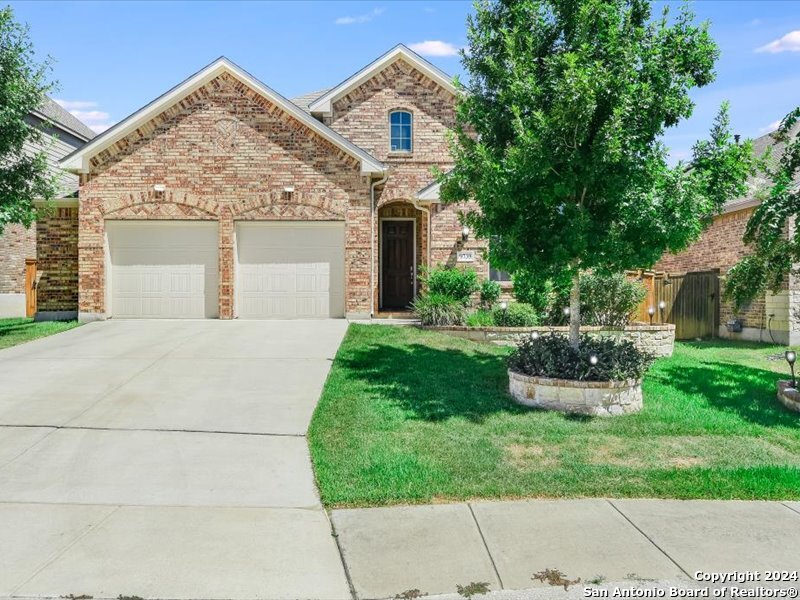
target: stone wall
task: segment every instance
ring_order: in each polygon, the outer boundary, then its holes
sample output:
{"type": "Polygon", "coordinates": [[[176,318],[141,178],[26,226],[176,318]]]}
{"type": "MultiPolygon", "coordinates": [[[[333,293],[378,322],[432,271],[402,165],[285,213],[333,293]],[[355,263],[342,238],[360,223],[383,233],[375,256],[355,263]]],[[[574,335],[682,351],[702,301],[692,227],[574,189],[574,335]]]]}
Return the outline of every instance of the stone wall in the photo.
{"type": "Polygon", "coordinates": [[[569,413],[596,416],[616,416],[640,411],[643,405],[641,381],[633,380],[605,382],[577,381],[526,376],[509,370],[509,393],[517,402],[526,406],[569,413]]]}
{"type": "Polygon", "coordinates": [[[795,412],[800,412],[800,392],[796,389],[792,388],[789,381],[777,381],[777,399],[787,408],[795,412]]]}
{"type": "MultiPolygon", "coordinates": [[[[630,341],[638,348],[657,357],[667,357],[672,355],[675,341],[675,326],[671,324],[660,324],[658,325],[629,325],[622,330],[585,326],[581,327],[581,333],[586,333],[590,335],[621,337],[630,341]]],[[[543,326],[514,328],[510,327],[482,327],[448,326],[428,328],[446,334],[482,342],[506,344],[515,343],[535,332],[542,334],[552,332],[568,336],[569,326],[543,326]]]]}

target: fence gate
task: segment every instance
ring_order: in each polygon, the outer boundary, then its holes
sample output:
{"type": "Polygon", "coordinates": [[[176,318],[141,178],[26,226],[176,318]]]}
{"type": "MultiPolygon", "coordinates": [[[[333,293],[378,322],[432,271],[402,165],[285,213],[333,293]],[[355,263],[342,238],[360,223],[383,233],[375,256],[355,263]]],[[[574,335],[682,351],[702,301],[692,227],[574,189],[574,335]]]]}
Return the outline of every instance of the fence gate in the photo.
{"type": "Polygon", "coordinates": [[[656,308],[658,321],[676,324],[676,339],[688,339],[714,337],[718,336],[719,310],[719,271],[689,272],[681,275],[659,277],[653,278],[653,306],[658,307],[661,300],[667,303],[663,312],[656,308]]]}

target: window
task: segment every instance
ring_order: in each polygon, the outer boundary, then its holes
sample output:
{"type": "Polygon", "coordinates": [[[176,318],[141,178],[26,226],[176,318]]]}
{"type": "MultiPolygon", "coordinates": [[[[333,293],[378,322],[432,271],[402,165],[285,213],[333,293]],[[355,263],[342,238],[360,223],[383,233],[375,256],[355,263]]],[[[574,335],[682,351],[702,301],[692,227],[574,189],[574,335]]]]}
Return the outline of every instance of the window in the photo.
{"type": "Polygon", "coordinates": [[[405,111],[395,111],[390,114],[390,150],[393,152],[411,152],[412,148],[412,113],[405,111]]]}
{"type": "Polygon", "coordinates": [[[502,282],[510,282],[512,278],[511,277],[510,273],[503,271],[495,269],[490,266],[489,277],[491,281],[502,282]]]}

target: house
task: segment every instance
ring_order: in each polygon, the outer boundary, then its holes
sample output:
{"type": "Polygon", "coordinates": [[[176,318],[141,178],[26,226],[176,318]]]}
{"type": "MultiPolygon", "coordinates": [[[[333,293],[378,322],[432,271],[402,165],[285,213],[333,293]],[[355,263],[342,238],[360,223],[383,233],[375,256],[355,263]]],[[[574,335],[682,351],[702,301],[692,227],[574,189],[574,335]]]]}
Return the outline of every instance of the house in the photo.
{"type": "Polygon", "coordinates": [[[42,141],[25,149],[32,152],[46,152],[52,172],[58,175],[60,190],[51,207],[40,207],[46,216],[27,229],[20,225],[7,225],[0,237],[0,318],[32,316],[38,311],[41,317],[62,318],[76,315],[77,305],[77,238],[71,225],[77,217],[78,176],[59,170],[58,161],[83,145],[96,135],[92,130],[52,100],[47,97],[40,107],[27,116],[27,123],[43,132],[42,141]],[[65,243],[51,244],[53,237],[61,239],[65,243]],[[72,236],[61,231],[73,231],[72,236]]]}
{"type": "Polygon", "coordinates": [[[78,310],[81,320],[124,318],[364,318],[406,309],[417,294],[421,270],[428,265],[456,263],[474,268],[485,278],[489,271],[480,251],[484,245],[464,231],[459,216],[464,207],[440,205],[432,171],[452,167],[445,134],[453,125],[457,92],[449,76],[401,44],[335,86],[290,101],[226,58],[216,60],[62,160],[61,167],[80,177],[77,216],[51,243],[69,245],[77,235],[77,264],[65,260],[63,272],[78,275],[74,288],[61,292],[59,310],[78,310]]]}
{"type": "MultiPolygon", "coordinates": [[[[712,299],[716,306],[713,328],[716,335],[726,338],[770,342],[795,345],[800,343],[800,281],[797,276],[791,274],[786,278],[783,289],[776,293],[768,292],[736,312],[730,303],[721,299],[728,270],[750,252],[742,239],[749,219],[759,202],[759,198],[767,183],[762,177],[754,177],[749,182],[749,192],[747,196],[730,201],[697,241],[684,251],[675,255],[665,254],[654,267],[654,271],[663,271],[670,277],[704,273],[718,274],[719,288],[712,299]]],[[[769,147],[773,161],[780,156],[783,147],[775,142],[771,133],[753,140],[754,153],[761,157],[769,147]]]]}

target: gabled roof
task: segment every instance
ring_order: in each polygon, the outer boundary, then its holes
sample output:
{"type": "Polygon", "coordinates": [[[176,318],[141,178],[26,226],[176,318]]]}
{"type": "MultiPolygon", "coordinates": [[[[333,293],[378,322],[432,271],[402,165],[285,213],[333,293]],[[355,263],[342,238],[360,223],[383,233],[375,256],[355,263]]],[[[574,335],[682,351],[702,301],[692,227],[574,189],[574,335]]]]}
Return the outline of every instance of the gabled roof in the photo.
{"type": "Polygon", "coordinates": [[[51,122],[56,126],[62,129],[84,141],[88,141],[96,137],[96,133],[65,109],[47,96],[37,110],[31,112],[38,117],[51,122]]]}
{"type": "Polygon", "coordinates": [[[224,73],[228,73],[298,120],[310,129],[360,162],[362,174],[381,173],[386,172],[386,166],[368,153],[329,128],[225,57],[221,57],[125,119],[96,137],[88,144],[64,158],[60,163],[61,167],[72,172],[89,172],[89,160],[100,152],[128,135],[142,125],[210,81],[224,73]]]}
{"type": "Polygon", "coordinates": [[[321,114],[330,115],[333,103],[338,99],[365,82],[396,61],[402,59],[443,87],[455,95],[457,91],[452,81],[451,77],[410,49],[403,44],[399,44],[392,49],[338,85],[332,88],[311,103],[308,108],[312,114],[321,114]]]}
{"type": "Polygon", "coordinates": [[[439,202],[440,198],[440,182],[435,181],[423,188],[416,193],[416,199],[422,201],[435,202],[439,202]]]}
{"type": "Polygon", "coordinates": [[[313,92],[307,93],[297,97],[291,98],[291,101],[299,107],[306,112],[310,113],[309,104],[330,90],[330,88],[326,88],[313,92]]]}

